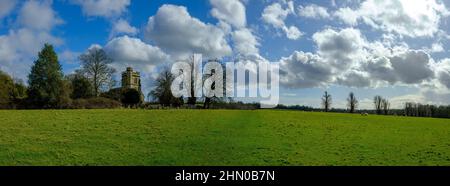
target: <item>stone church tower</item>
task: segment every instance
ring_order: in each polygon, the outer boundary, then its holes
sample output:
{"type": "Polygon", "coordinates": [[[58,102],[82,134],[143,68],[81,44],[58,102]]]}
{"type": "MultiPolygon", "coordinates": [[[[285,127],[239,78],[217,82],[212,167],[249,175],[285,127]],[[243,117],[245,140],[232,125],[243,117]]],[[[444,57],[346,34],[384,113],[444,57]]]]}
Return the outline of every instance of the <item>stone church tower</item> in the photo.
{"type": "Polygon", "coordinates": [[[141,89],[141,84],[140,73],[138,72],[134,72],[132,68],[130,67],[128,67],[125,72],[122,73],[122,88],[125,89],[134,89],[140,92],[142,92],[141,89]]]}

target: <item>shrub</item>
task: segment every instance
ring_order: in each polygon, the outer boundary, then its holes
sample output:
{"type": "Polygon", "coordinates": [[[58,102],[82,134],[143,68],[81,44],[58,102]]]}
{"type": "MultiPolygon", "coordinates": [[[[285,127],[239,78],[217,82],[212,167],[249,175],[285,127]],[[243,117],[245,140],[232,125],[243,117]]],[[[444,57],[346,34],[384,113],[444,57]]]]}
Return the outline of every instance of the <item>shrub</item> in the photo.
{"type": "Polygon", "coordinates": [[[122,98],[121,100],[124,105],[124,106],[129,107],[134,107],[138,105],[141,101],[141,93],[138,91],[134,89],[126,89],[122,91],[122,98]]]}
{"type": "Polygon", "coordinates": [[[79,99],[73,100],[71,107],[71,109],[108,109],[121,108],[121,103],[115,100],[110,99],[106,98],[99,97],[97,98],[83,99],[79,99]]]}

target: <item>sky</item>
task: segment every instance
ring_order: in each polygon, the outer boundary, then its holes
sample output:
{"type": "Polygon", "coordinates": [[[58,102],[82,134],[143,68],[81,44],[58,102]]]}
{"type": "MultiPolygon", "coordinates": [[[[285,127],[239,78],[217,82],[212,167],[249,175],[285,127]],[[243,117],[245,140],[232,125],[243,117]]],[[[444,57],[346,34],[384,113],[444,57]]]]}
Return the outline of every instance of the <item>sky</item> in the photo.
{"type": "Polygon", "coordinates": [[[151,90],[153,81],[161,68],[181,59],[185,59],[193,53],[202,53],[205,59],[214,58],[223,60],[242,59],[280,63],[280,102],[289,105],[304,105],[320,107],[320,98],[325,90],[333,96],[333,108],[346,108],[346,98],[352,90],[360,101],[359,108],[372,109],[372,98],[377,94],[389,99],[393,108],[400,108],[408,101],[439,105],[450,104],[450,1],[438,0],[300,0],[85,0],[0,0],[0,70],[26,81],[27,75],[39,51],[46,42],[54,45],[65,74],[69,74],[81,66],[77,57],[93,46],[102,47],[114,61],[112,65],[121,73],[128,65],[141,72],[144,92],[151,90]]]}

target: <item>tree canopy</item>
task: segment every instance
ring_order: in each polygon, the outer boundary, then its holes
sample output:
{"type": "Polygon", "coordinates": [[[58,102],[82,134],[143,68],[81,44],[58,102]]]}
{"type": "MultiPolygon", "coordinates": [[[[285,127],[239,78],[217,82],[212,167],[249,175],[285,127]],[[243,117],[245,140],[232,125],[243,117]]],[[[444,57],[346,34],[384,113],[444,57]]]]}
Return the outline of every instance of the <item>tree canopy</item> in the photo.
{"type": "Polygon", "coordinates": [[[46,108],[54,108],[59,106],[62,94],[60,93],[66,90],[64,90],[63,74],[62,69],[57,56],[52,45],[46,43],[44,47],[39,53],[38,58],[34,63],[28,76],[28,82],[29,86],[28,93],[28,97],[34,105],[34,106],[46,108]]]}

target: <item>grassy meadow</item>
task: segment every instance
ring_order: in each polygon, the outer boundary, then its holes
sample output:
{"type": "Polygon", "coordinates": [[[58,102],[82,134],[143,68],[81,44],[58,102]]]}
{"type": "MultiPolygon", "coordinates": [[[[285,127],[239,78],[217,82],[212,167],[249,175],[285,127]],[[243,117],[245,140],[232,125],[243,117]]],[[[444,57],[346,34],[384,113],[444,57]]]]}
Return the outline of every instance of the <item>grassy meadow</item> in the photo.
{"type": "Polygon", "coordinates": [[[450,119],[413,118],[390,116],[366,116],[346,114],[267,110],[242,111],[237,110],[117,110],[22,110],[0,111],[0,165],[445,165],[450,166],[450,119]]]}

